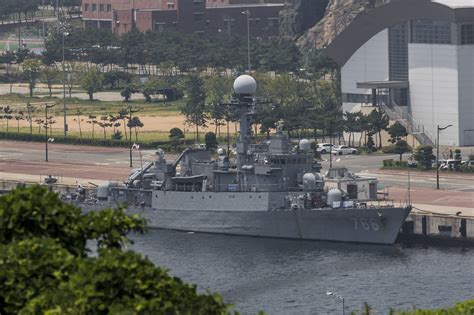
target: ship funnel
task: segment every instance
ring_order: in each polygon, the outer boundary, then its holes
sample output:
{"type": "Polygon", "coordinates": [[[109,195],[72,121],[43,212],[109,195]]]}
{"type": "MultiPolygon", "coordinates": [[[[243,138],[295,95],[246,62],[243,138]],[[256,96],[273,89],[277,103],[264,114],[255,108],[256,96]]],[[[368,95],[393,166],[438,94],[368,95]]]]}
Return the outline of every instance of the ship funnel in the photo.
{"type": "Polygon", "coordinates": [[[237,77],[234,82],[233,87],[236,94],[241,94],[251,95],[255,93],[257,88],[257,84],[254,78],[248,75],[242,75],[238,77],[237,77]]]}

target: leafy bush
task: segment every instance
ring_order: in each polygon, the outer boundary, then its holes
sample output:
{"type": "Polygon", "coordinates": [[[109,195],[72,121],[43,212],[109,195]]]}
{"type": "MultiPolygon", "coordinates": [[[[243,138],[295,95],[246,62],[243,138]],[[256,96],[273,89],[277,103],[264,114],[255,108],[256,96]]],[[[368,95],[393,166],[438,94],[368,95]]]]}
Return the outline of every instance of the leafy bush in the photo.
{"type": "Polygon", "coordinates": [[[392,159],[385,159],[387,160],[383,160],[383,167],[392,167],[394,164],[394,160],[392,159]]]}
{"type": "Polygon", "coordinates": [[[219,295],[205,294],[198,294],[195,285],[186,284],[178,278],[172,277],[139,254],[122,251],[124,244],[130,241],[127,235],[131,232],[144,232],[146,222],[137,215],[127,216],[122,209],[108,209],[85,213],[71,205],[59,200],[58,195],[41,186],[33,186],[29,188],[18,188],[0,198],[0,314],[195,314],[227,314],[228,308],[219,295]],[[87,241],[93,241],[98,247],[98,257],[87,257],[88,250],[86,245],[87,241]]]}
{"type": "Polygon", "coordinates": [[[456,303],[454,307],[448,308],[443,308],[428,310],[417,309],[409,311],[394,311],[393,314],[398,315],[467,315],[474,314],[474,300],[467,300],[467,301],[456,303]]]}
{"type": "MultiPolygon", "coordinates": [[[[59,143],[81,145],[88,145],[110,147],[129,147],[129,142],[125,140],[107,139],[78,138],[72,137],[54,136],[54,143],[59,143]]],[[[23,141],[45,142],[47,138],[44,134],[42,135],[36,134],[22,133],[0,132],[0,139],[23,141]]],[[[141,142],[140,145],[143,149],[156,149],[157,147],[161,147],[166,151],[171,149],[169,141],[152,141],[148,142],[141,142]]],[[[192,140],[185,140],[184,143],[186,145],[192,145],[194,141],[192,140]]]]}
{"type": "Polygon", "coordinates": [[[432,161],[432,160],[436,158],[433,153],[433,147],[428,145],[423,145],[418,147],[415,151],[413,155],[414,159],[418,162],[418,166],[424,169],[431,169],[432,161]]]}
{"type": "Polygon", "coordinates": [[[216,148],[218,144],[216,136],[214,132],[207,132],[205,135],[205,140],[206,148],[211,149],[216,148]]]}
{"type": "Polygon", "coordinates": [[[408,166],[408,162],[406,161],[396,161],[392,159],[386,159],[388,160],[383,160],[383,167],[386,168],[407,168],[408,166]]]}
{"type": "Polygon", "coordinates": [[[117,130],[112,136],[112,140],[120,140],[124,137],[123,136],[121,131],[117,130]]]}

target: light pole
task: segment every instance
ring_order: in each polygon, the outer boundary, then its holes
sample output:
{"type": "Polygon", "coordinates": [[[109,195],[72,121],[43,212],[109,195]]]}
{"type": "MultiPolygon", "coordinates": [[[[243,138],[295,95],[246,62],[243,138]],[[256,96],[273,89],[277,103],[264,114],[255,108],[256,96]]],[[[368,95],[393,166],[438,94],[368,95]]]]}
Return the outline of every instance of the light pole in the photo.
{"type": "Polygon", "coordinates": [[[60,22],[59,24],[60,19],[59,14],[59,0],[56,0],[56,6],[57,22],[57,31],[59,34],[60,26],[60,22]]]}
{"type": "Polygon", "coordinates": [[[436,171],[436,181],[437,185],[436,189],[440,189],[439,180],[439,167],[440,169],[439,160],[439,137],[440,131],[444,130],[452,126],[451,124],[444,127],[439,127],[439,125],[437,125],[437,137],[436,146],[437,144],[436,163],[437,168],[436,171]]]}
{"type": "Polygon", "coordinates": [[[345,301],[344,297],[340,294],[336,292],[327,291],[326,294],[329,296],[333,296],[341,300],[342,300],[342,314],[345,315],[345,301]]]}
{"type": "Polygon", "coordinates": [[[46,46],[45,31],[44,10],[44,0],[42,0],[42,33],[43,41],[43,45],[46,46]]]}
{"type": "Polygon", "coordinates": [[[48,162],[48,144],[49,140],[48,135],[48,130],[50,127],[48,126],[49,124],[48,109],[54,107],[55,105],[56,104],[50,105],[45,104],[45,128],[46,132],[45,151],[45,161],[48,162]]]}
{"type": "Polygon", "coordinates": [[[249,74],[251,70],[250,57],[250,17],[251,13],[250,10],[246,9],[248,10],[242,12],[243,15],[246,15],[247,19],[247,52],[248,66],[248,70],[249,74]]]}
{"type": "Polygon", "coordinates": [[[127,109],[129,109],[129,124],[128,122],[129,130],[129,157],[130,167],[133,167],[132,146],[132,113],[135,113],[140,111],[141,109],[132,110],[131,106],[127,109]]]}
{"type": "Polygon", "coordinates": [[[67,137],[68,126],[67,121],[67,115],[66,96],[66,92],[65,83],[66,79],[65,62],[65,37],[69,35],[69,33],[63,31],[62,34],[62,58],[63,78],[63,102],[64,122],[64,137],[67,137]]]}

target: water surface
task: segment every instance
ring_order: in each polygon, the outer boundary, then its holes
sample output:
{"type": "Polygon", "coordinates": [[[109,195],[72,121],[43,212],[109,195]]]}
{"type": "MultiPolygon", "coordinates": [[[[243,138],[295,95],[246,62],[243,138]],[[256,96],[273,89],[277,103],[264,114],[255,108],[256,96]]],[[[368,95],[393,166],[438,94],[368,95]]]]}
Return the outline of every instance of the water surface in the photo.
{"type": "Polygon", "coordinates": [[[367,302],[382,314],[387,312],[388,308],[408,309],[415,305],[419,307],[438,307],[451,305],[456,301],[474,298],[474,248],[396,245],[392,246],[365,245],[307,241],[301,241],[205,234],[158,230],[151,230],[145,235],[135,237],[134,249],[148,256],[155,264],[167,268],[171,274],[189,282],[198,284],[200,289],[220,293],[226,301],[235,304],[236,309],[245,314],[251,314],[263,310],[268,314],[342,314],[342,303],[334,297],[325,295],[327,291],[336,291],[344,296],[347,310],[361,310],[363,302],[367,302]]]}

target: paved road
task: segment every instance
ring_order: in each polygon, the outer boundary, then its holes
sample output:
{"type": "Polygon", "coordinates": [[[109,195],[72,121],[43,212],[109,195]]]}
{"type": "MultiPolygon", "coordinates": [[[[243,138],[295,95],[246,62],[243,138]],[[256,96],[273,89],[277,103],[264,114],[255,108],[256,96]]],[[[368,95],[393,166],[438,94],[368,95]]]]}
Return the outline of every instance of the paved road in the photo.
{"type": "MultiPolygon", "coordinates": [[[[376,176],[384,186],[395,186],[408,187],[409,176],[412,187],[431,188],[436,188],[436,173],[433,171],[427,172],[423,172],[415,170],[411,170],[409,175],[407,171],[393,171],[380,169],[383,164],[383,160],[388,159],[399,160],[399,155],[375,155],[353,155],[339,156],[332,162],[333,167],[347,167],[352,171],[359,174],[376,176]]],[[[458,191],[474,192],[474,174],[466,174],[446,173],[442,172],[440,175],[440,187],[444,189],[458,191]]],[[[329,155],[324,155],[322,164],[324,172],[329,168],[329,155]]]]}

